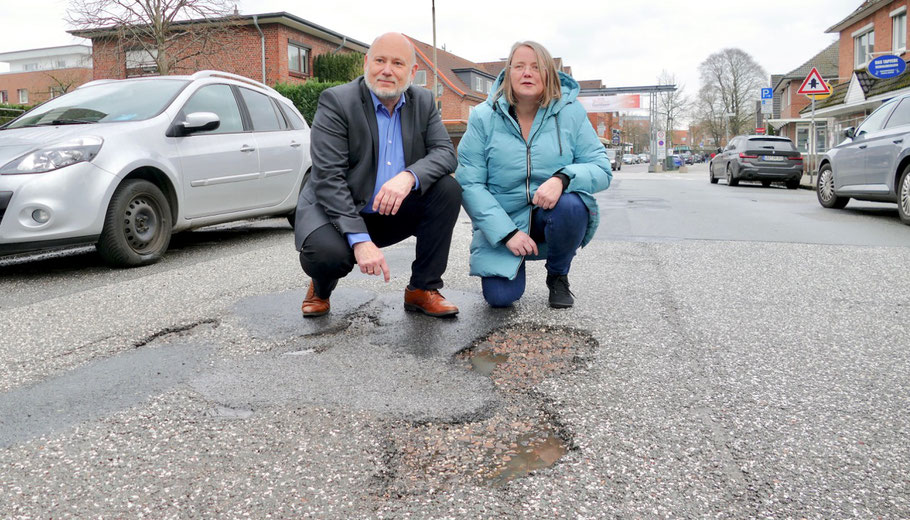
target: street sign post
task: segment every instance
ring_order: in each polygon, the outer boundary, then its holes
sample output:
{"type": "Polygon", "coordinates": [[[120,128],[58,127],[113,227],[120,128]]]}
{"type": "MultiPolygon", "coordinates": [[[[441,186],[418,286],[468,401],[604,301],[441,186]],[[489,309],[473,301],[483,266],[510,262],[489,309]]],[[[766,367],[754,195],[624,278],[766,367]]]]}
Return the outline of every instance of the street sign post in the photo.
{"type": "Polygon", "coordinates": [[[815,182],[813,181],[816,171],[816,152],[817,148],[816,137],[815,114],[815,108],[816,100],[814,95],[822,95],[831,93],[831,89],[821,76],[817,69],[813,67],[799,88],[798,93],[807,95],[812,99],[811,106],[811,116],[809,142],[809,168],[810,182],[815,182]]]}
{"type": "Polygon", "coordinates": [[[830,94],[830,89],[818,71],[817,68],[813,67],[799,88],[798,93],[806,95],[815,94],[830,94]]]}

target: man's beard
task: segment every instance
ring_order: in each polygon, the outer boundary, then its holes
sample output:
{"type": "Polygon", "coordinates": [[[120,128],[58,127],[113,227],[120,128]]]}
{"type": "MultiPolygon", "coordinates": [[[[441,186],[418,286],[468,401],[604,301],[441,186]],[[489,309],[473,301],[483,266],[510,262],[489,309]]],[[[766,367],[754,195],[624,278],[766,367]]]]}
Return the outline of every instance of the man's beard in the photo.
{"type": "Polygon", "coordinates": [[[411,86],[411,80],[406,81],[404,85],[398,88],[386,89],[379,87],[373,83],[368,71],[364,76],[367,86],[374,95],[381,100],[388,100],[397,99],[411,86]]]}

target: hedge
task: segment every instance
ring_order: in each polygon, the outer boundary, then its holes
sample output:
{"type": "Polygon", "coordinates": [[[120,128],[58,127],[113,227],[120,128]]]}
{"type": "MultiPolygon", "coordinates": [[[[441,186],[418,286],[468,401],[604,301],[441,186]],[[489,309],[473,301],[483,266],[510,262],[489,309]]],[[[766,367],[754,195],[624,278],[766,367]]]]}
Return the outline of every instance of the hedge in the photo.
{"type": "Polygon", "coordinates": [[[345,83],[344,81],[326,82],[312,80],[302,84],[295,84],[279,83],[274,86],[275,90],[292,101],[304,117],[308,124],[312,125],[314,115],[317,107],[319,96],[325,89],[345,83]]]}
{"type": "Polygon", "coordinates": [[[9,121],[16,118],[27,110],[31,108],[31,106],[10,104],[0,104],[0,125],[4,124],[9,121]]]}
{"type": "Polygon", "coordinates": [[[319,81],[330,82],[348,82],[363,74],[363,63],[364,55],[360,53],[343,53],[339,54],[321,54],[315,57],[313,67],[314,75],[319,81]]]}

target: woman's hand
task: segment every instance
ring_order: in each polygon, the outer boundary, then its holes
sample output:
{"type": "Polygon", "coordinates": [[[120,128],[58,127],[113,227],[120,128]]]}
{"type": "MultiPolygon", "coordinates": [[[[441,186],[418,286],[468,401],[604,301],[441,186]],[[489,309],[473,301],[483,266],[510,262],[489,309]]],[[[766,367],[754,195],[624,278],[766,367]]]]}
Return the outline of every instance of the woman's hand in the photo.
{"type": "Polygon", "coordinates": [[[533,204],[545,210],[552,209],[557,203],[563,192],[563,182],[557,177],[552,177],[539,186],[536,191],[532,200],[533,204]]]}
{"type": "Polygon", "coordinates": [[[537,255],[538,251],[537,244],[529,235],[520,230],[506,242],[506,246],[515,256],[524,256],[532,254],[537,255]]]}

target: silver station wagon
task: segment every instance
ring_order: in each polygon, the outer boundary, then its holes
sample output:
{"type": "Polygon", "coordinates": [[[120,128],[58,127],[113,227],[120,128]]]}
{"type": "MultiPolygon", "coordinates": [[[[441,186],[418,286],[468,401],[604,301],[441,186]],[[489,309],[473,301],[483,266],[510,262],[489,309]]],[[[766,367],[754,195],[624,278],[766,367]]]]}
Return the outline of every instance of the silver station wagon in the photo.
{"type": "Polygon", "coordinates": [[[0,255],[80,244],[96,244],[101,257],[113,266],[136,266],[157,262],[166,250],[173,232],[240,219],[293,214],[304,175],[310,166],[308,125],[293,104],[269,87],[243,77],[215,71],[202,71],[193,75],[93,81],[37,107],[0,128],[0,255]]]}
{"type": "Polygon", "coordinates": [[[827,208],[844,208],[851,198],[859,200],[897,203],[899,217],[904,224],[910,225],[910,95],[902,95],[883,104],[871,114],[857,128],[847,127],[843,133],[845,140],[828,151],[820,161],[817,188],[817,197],[820,204],[827,208]]]}

